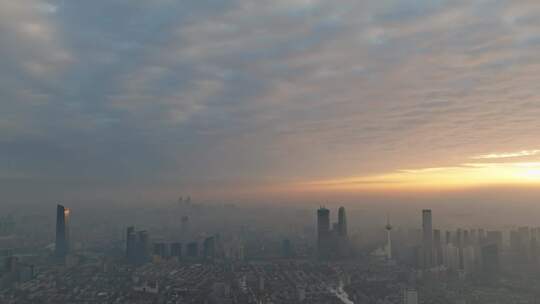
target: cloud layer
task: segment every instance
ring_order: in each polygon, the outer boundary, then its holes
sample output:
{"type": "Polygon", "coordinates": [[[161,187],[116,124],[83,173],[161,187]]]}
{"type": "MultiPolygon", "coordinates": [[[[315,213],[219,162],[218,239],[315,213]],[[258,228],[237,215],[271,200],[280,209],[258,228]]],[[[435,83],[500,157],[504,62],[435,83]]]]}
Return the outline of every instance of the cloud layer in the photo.
{"type": "Polygon", "coordinates": [[[14,200],[29,188],[37,192],[47,189],[52,197],[71,190],[76,195],[101,192],[122,195],[147,188],[149,193],[169,193],[188,191],[210,194],[215,187],[235,190],[275,183],[300,182],[351,176],[370,176],[407,168],[442,167],[460,164],[473,155],[485,156],[493,151],[531,151],[540,145],[540,102],[539,98],[540,68],[540,5],[535,1],[340,1],[340,5],[322,0],[253,1],[245,0],[218,1],[119,0],[78,1],[0,0],[0,159],[1,179],[14,200]]]}

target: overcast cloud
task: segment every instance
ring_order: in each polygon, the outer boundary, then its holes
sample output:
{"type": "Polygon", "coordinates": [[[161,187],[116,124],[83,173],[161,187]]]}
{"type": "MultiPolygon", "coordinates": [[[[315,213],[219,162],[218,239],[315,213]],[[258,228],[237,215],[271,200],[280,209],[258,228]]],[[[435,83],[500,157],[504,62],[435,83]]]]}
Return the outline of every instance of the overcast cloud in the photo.
{"type": "MultiPolygon", "coordinates": [[[[540,3],[536,1],[353,1],[284,0],[266,1],[240,0],[223,1],[121,0],[70,1],[0,0],[0,186],[8,199],[37,199],[102,193],[102,197],[121,197],[133,192],[143,194],[186,192],[211,193],[214,188],[230,188],[233,193],[240,187],[380,174],[405,169],[451,166],[470,161],[472,157],[539,150],[540,144],[540,3]]],[[[538,158],[537,152],[519,157],[538,158]]]]}

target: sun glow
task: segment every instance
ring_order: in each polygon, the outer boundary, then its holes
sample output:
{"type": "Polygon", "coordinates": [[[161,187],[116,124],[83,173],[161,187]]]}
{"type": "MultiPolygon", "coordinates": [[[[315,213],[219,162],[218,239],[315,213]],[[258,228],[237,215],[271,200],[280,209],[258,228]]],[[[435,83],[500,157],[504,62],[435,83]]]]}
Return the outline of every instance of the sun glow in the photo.
{"type": "Polygon", "coordinates": [[[495,159],[508,158],[521,157],[534,156],[540,154],[540,150],[536,149],[534,150],[524,150],[516,152],[498,153],[493,153],[480,155],[472,157],[472,159],[495,159]]]}
{"type": "Polygon", "coordinates": [[[349,190],[392,189],[429,189],[452,188],[463,188],[480,186],[499,185],[540,185],[540,162],[518,162],[514,163],[467,163],[455,166],[399,170],[392,173],[360,177],[354,177],[330,180],[318,181],[304,184],[305,189],[349,190]]]}
{"type": "Polygon", "coordinates": [[[540,181],[540,163],[526,163],[521,167],[523,171],[522,175],[523,179],[540,181]]]}

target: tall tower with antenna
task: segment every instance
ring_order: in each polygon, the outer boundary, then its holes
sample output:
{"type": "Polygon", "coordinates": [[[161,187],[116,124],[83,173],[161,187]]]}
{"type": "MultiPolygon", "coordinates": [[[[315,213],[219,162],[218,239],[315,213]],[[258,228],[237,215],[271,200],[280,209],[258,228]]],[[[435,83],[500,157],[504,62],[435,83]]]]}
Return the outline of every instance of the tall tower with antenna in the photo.
{"type": "Polygon", "coordinates": [[[391,234],[392,226],[390,223],[390,219],[388,214],[387,217],[387,222],[385,226],[385,227],[387,234],[386,254],[386,256],[388,260],[392,260],[392,251],[391,234]]]}

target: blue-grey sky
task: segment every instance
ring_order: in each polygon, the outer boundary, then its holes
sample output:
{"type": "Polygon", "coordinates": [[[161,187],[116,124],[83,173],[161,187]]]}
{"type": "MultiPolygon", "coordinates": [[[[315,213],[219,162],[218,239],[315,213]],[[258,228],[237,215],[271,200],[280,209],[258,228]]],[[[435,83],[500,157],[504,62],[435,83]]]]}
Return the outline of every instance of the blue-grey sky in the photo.
{"type": "Polygon", "coordinates": [[[455,168],[485,159],[505,160],[510,158],[538,166],[540,139],[540,1],[437,1],[401,0],[397,1],[251,0],[212,1],[134,0],[52,1],[31,0],[0,0],[0,181],[7,200],[87,196],[114,198],[161,195],[165,198],[184,193],[231,195],[240,192],[255,193],[281,186],[360,177],[366,185],[372,177],[437,168],[455,168]]]}

